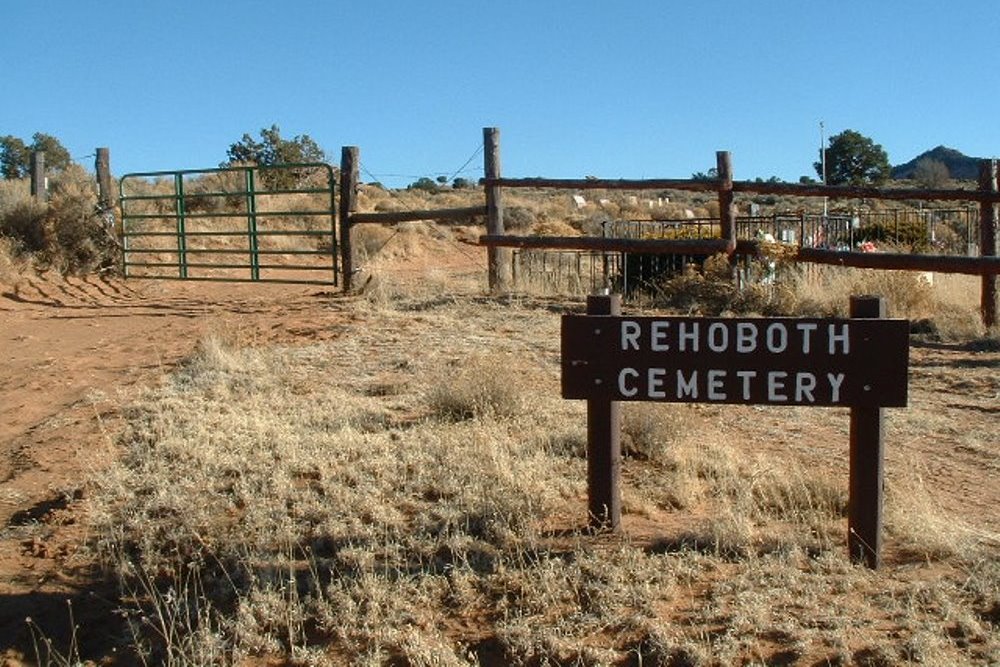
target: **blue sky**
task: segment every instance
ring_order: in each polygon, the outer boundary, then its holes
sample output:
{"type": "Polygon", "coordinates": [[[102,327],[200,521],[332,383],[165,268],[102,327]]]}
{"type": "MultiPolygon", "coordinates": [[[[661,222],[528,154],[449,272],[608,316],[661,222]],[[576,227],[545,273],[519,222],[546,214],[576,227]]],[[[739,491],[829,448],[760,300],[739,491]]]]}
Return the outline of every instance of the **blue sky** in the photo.
{"type": "MultiPolygon", "coordinates": [[[[308,133],[338,162],[341,145],[359,145],[364,178],[400,187],[422,176],[453,175],[479,147],[484,126],[500,127],[504,176],[682,178],[714,166],[716,150],[731,150],[736,179],[777,176],[790,181],[813,172],[823,120],[828,135],[852,128],[882,144],[895,165],[941,143],[981,158],[1000,154],[1000,9],[995,0],[882,2],[702,1],[453,2],[190,1],[0,0],[0,132],[28,140],[36,130],[55,135],[89,168],[95,146],[110,146],[113,173],[216,166],[240,136],[277,123],[286,138],[308,133]]],[[[475,158],[464,176],[481,177],[481,157],[475,158]]]]}

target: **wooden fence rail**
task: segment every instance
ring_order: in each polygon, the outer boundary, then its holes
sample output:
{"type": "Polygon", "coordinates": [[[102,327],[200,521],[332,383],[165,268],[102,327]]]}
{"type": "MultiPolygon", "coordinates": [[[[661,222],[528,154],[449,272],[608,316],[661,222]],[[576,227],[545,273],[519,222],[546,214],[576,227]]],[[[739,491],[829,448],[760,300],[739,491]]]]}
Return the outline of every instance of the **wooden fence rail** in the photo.
{"type": "Polygon", "coordinates": [[[988,256],[975,257],[959,256],[927,255],[884,253],[864,253],[808,248],[800,248],[795,259],[800,262],[870,269],[917,271],[988,276],[1000,275],[1000,257],[988,256]]]}
{"type": "Polygon", "coordinates": [[[701,239],[638,239],[582,236],[578,237],[525,236],[503,235],[486,235],[479,238],[480,245],[491,247],[504,247],[526,249],[546,249],[612,252],[628,252],[648,254],[673,254],[710,255],[718,253],[755,254],[758,244],[754,241],[741,241],[733,243],[727,240],[707,238],[701,239]]]}
{"type": "MultiPolygon", "coordinates": [[[[885,188],[850,186],[826,186],[819,184],[772,183],[733,180],[732,192],[803,197],[825,197],[833,199],[849,198],[890,200],[961,201],[1000,203],[1000,193],[980,190],[956,189],[885,188]]],[[[601,179],[489,178],[481,179],[481,185],[498,187],[581,190],[592,189],[615,190],[674,190],[704,192],[719,190],[718,180],[664,179],[601,179]]]]}
{"type": "Polygon", "coordinates": [[[384,224],[426,220],[436,220],[467,221],[472,218],[483,218],[487,216],[488,210],[486,206],[441,209],[398,211],[370,212],[353,212],[350,216],[351,224],[380,223],[384,224]]]}
{"type": "Polygon", "coordinates": [[[757,254],[758,246],[752,241],[736,241],[734,197],[736,193],[841,199],[847,198],[903,201],[954,201],[977,202],[980,207],[980,257],[843,252],[800,247],[797,261],[862,268],[928,271],[982,276],[981,310],[984,323],[990,328],[997,324],[998,276],[1000,269],[997,242],[998,210],[997,161],[982,161],[979,189],[945,189],[893,188],[735,181],[730,152],[717,151],[717,179],[600,179],[502,178],[498,128],[483,128],[484,161],[484,206],[449,209],[367,213],[355,212],[357,185],[357,148],[344,149],[341,170],[341,243],[346,290],[351,288],[352,266],[350,230],[354,224],[398,222],[420,220],[465,220],[485,216],[487,232],[479,241],[488,250],[489,286],[493,292],[508,289],[511,269],[501,249],[515,248],[668,254],[757,254]],[[506,235],[504,231],[502,192],[506,188],[535,188],[577,190],[674,190],[718,193],[720,239],[670,240],[609,239],[592,237],[530,237],[506,235]]]}

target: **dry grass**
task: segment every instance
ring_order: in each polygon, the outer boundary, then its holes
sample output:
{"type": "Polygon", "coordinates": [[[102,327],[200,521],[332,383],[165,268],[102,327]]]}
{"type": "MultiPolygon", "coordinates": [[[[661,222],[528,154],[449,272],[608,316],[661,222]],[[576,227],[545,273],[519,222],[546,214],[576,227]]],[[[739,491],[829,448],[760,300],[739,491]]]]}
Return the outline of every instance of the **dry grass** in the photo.
{"type": "Polygon", "coordinates": [[[29,269],[28,262],[18,250],[17,244],[11,239],[0,237],[0,284],[9,285],[16,285],[23,277],[29,269]]]}
{"type": "MultiPolygon", "coordinates": [[[[175,372],[129,404],[120,462],[94,482],[89,515],[94,552],[122,586],[121,610],[132,632],[122,643],[148,664],[380,664],[463,665],[991,664],[1000,662],[1000,545],[996,534],[948,509],[919,462],[890,460],[886,513],[889,561],[878,574],[851,564],[845,556],[846,471],[828,444],[843,436],[844,411],[785,410],[764,438],[755,430],[762,416],[751,407],[627,405],[624,424],[624,533],[615,537],[586,532],[585,406],[558,398],[558,310],[582,305],[538,297],[556,291],[543,280],[532,297],[482,298],[482,275],[411,267],[444,248],[453,256],[473,232],[418,223],[357,228],[362,288],[356,298],[331,303],[356,321],[334,344],[262,348],[238,332],[206,337],[175,372]]],[[[727,287],[728,262],[670,287],[684,312],[844,315],[850,294],[877,292],[888,298],[891,315],[928,323],[928,336],[965,340],[979,335],[969,279],[936,276],[933,287],[910,274],[831,269],[788,270],[780,284],[740,292],[727,287]]],[[[654,215],[626,200],[576,209],[567,192],[510,201],[526,231],[565,234],[585,229],[609,214],[654,215]]],[[[889,426],[900,439],[941,440],[987,461],[996,444],[992,428],[968,429],[961,434],[923,402],[889,426]]],[[[362,210],[467,206],[481,202],[479,191],[385,193],[368,187],[362,195],[362,210]]],[[[958,388],[962,371],[917,368],[914,379],[958,388]]],[[[66,188],[67,210],[77,210],[84,193],[66,188]]],[[[0,272],[21,270],[0,251],[0,272]]]]}
{"type": "Polygon", "coordinates": [[[29,197],[27,181],[0,181],[0,237],[4,242],[2,250],[6,260],[0,260],[8,270],[16,266],[23,268],[30,265],[40,268],[56,268],[63,273],[84,273],[96,270],[106,270],[117,266],[117,242],[114,238],[113,222],[102,218],[97,212],[97,194],[93,179],[80,166],[73,165],[50,178],[49,200],[41,203],[29,197]]]}
{"type": "Polygon", "coordinates": [[[965,341],[990,334],[983,329],[979,312],[980,278],[973,276],[845,268],[811,265],[779,264],[778,279],[774,284],[752,283],[741,288],[736,287],[730,277],[730,266],[723,255],[706,260],[704,267],[664,281],[654,288],[653,305],[685,313],[708,315],[761,315],[770,316],[791,315],[821,317],[848,317],[851,295],[879,295],[885,299],[889,317],[909,319],[915,332],[936,340],[965,341]]]}
{"type": "Polygon", "coordinates": [[[100,479],[92,498],[93,531],[102,561],[121,578],[125,612],[149,663],[230,664],[262,657],[298,664],[804,664],[987,664],[1000,658],[996,627],[1000,580],[996,549],[971,530],[953,542],[949,518],[909,477],[890,477],[890,539],[913,556],[876,574],[848,563],[843,545],[846,479],[808,465],[807,443],[747,451],[731,426],[710,406],[628,406],[625,418],[625,534],[618,538],[585,533],[584,405],[558,399],[558,317],[531,299],[497,302],[459,293],[444,278],[362,295],[346,306],[359,321],[336,344],[261,349],[210,336],[165,383],[133,401],[121,463],[100,479]]]}
{"type": "MultiPolygon", "coordinates": [[[[95,553],[122,586],[121,611],[131,627],[122,644],[148,664],[373,664],[458,665],[1000,664],[1000,542],[994,532],[949,510],[921,461],[891,459],[887,474],[887,564],[878,574],[851,564],[845,556],[846,469],[829,443],[843,438],[844,411],[788,409],[760,436],[761,414],[751,407],[627,405],[624,412],[624,534],[595,536],[586,530],[585,406],[558,398],[558,311],[582,304],[538,297],[556,290],[543,281],[532,297],[482,298],[483,275],[403,266],[461,251],[466,231],[418,223],[357,228],[362,288],[356,298],[330,303],[355,321],[333,344],[262,348],[238,330],[205,338],[173,374],[129,403],[120,462],[94,482],[88,515],[95,553]]],[[[978,336],[974,279],[936,276],[932,287],[911,274],[833,269],[787,270],[780,284],[740,292],[727,287],[728,262],[670,287],[684,312],[844,315],[850,294],[875,292],[887,297],[892,315],[926,323],[928,336],[964,340],[978,336]]],[[[567,193],[510,201],[526,230],[571,235],[614,211],[652,215],[626,200],[576,209],[567,193]]],[[[910,413],[888,424],[895,439],[940,441],[987,462],[996,445],[993,428],[955,429],[921,393],[910,413]]],[[[363,210],[466,206],[481,202],[481,192],[385,193],[369,187],[362,196],[363,210]]],[[[920,384],[960,391],[962,371],[928,366],[913,370],[920,384]]],[[[67,221],[87,203],[84,190],[63,189],[67,221]]],[[[0,276],[21,270],[7,243],[0,247],[0,276]]],[[[995,409],[986,397],[976,408],[995,409]]]]}

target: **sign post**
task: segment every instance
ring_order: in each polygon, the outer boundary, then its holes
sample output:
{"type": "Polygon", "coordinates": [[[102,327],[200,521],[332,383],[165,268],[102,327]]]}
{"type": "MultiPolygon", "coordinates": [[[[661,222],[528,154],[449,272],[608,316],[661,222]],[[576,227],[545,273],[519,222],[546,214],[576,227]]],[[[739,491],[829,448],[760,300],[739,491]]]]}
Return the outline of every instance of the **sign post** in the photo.
{"type": "Polygon", "coordinates": [[[884,444],[883,407],[906,407],[909,340],[909,322],[884,318],[885,306],[881,297],[851,297],[851,319],[770,318],[623,317],[620,313],[620,295],[588,296],[587,315],[563,315],[561,328],[562,398],[588,400],[588,505],[591,526],[617,530],[620,523],[620,401],[698,402],[702,403],[849,407],[851,411],[849,550],[852,558],[877,568],[880,553],[884,444]]]}
{"type": "MultiPolygon", "coordinates": [[[[591,528],[617,532],[620,526],[621,508],[620,478],[621,458],[621,416],[620,403],[606,398],[594,398],[587,401],[587,422],[588,428],[587,449],[588,499],[589,520],[591,528]]],[[[587,316],[592,326],[599,327],[602,316],[621,316],[621,295],[592,295],[587,297],[587,316]]]]}
{"type": "MultiPolygon", "coordinates": [[[[853,561],[865,563],[869,568],[876,569],[880,560],[882,537],[884,478],[884,409],[877,406],[856,406],[851,408],[850,419],[850,454],[848,528],[848,550],[853,561]]],[[[885,318],[886,310],[884,299],[877,296],[853,296],[850,302],[850,314],[852,318],[885,318]]]]}

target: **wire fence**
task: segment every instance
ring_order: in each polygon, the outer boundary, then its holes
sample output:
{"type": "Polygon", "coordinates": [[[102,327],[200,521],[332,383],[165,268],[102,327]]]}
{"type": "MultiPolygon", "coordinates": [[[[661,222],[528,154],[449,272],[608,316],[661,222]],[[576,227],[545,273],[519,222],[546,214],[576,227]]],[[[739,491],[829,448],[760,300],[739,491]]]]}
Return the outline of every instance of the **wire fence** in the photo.
{"type": "MultiPolygon", "coordinates": [[[[800,247],[840,250],[905,248],[911,251],[953,256],[976,256],[979,252],[978,207],[970,206],[964,208],[870,211],[853,214],[781,213],[764,216],[745,216],[736,218],[736,233],[739,240],[763,240],[800,247]]],[[[512,252],[512,276],[518,289],[570,295],[588,294],[606,288],[628,294],[656,279],[682,273],[688,265],[701,264],[707,257],[703,255],[658,254],[531,249],[512,252]]],[[[608,220],[602,224],[601,233],[605,238],[648,240],[720,238],[720,221],[714,217],[664,220],[608,220]]]]}

